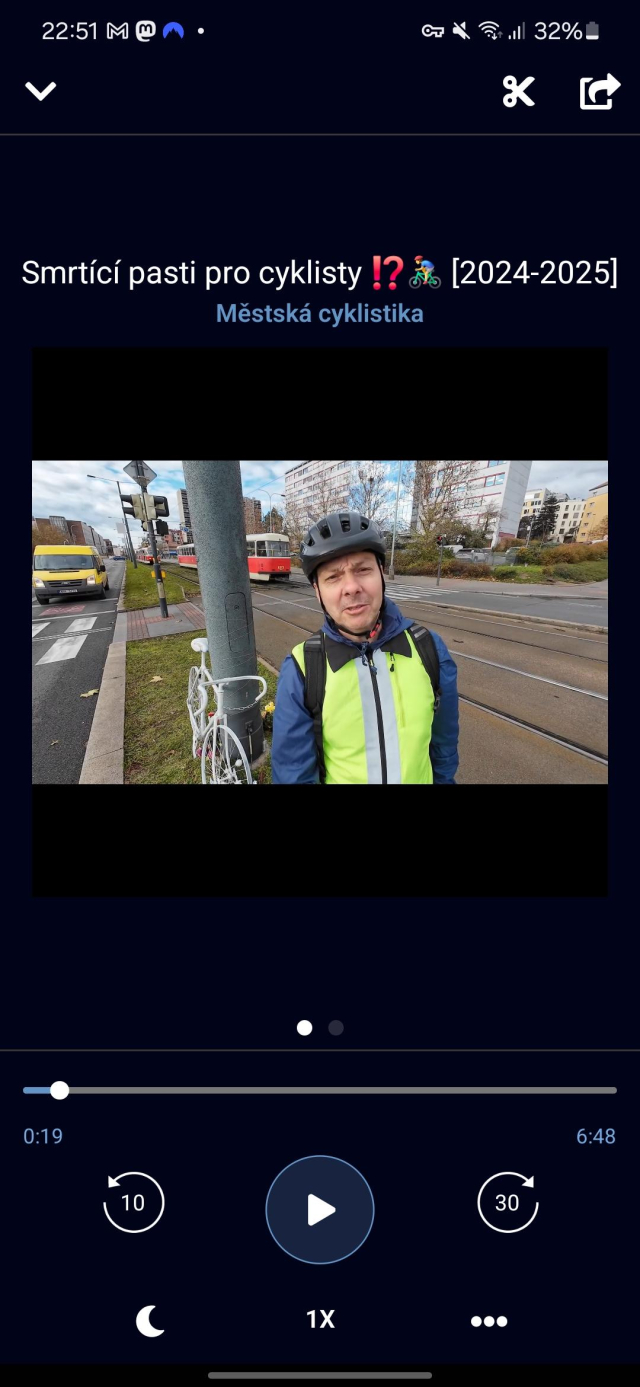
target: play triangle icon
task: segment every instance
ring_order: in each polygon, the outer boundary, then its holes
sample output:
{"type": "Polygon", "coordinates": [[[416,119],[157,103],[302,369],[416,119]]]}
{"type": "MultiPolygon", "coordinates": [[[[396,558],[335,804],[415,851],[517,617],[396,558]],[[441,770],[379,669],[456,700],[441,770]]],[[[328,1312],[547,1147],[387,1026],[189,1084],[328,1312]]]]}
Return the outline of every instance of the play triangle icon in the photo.
{"type": "Polygon", "coordinates": [[[328,1217],[336,1212],[336,1208],[328,1203],[312,1194],[308,1194],[308,1226],[312,1226],[328,1217]]]}

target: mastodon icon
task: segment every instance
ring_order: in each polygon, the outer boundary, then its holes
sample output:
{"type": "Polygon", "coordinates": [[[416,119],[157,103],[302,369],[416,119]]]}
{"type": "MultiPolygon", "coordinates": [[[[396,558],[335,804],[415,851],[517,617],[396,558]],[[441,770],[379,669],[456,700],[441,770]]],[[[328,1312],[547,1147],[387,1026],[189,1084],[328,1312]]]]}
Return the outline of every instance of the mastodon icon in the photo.
{"type": "Polygon", "coordinates": [[[163,37],[166,38],[171,33],[176,33],[180,38],[184,38],[184,30],[182,25],[175,21],[171,21],[164,26],[163,31],[163,37]]]}

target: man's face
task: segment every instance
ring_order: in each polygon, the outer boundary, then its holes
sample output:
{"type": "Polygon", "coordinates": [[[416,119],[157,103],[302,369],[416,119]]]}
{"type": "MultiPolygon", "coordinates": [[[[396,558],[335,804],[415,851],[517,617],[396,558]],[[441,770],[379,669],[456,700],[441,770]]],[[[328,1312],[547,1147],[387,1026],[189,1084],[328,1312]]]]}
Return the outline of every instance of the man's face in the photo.
{"type": "Polygon", "coordinates": [[[380,567],[376,556],[369,551],[343,555],[338,559],[321,564],[316,573],[316,596],[318,591],[326,609],[339,628],[353,634],[369,633],[376,621],[382,602],[383,589],[380,567]]]}

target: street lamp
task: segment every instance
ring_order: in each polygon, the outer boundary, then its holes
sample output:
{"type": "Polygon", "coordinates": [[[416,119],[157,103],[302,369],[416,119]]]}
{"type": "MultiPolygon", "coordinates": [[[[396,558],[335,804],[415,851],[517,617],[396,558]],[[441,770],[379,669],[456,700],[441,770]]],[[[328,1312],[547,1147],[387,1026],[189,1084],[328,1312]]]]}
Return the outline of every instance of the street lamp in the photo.
{"type": "MultiPolygon", "coordinates": [[[[272,493],[280,497],[285,500],[285,513],[286,511],[286,506],[287,498],[285,493],[272,493]]],[[[285,515],[283,512],[283,524],[285,520],[285,515]]]]}
{"type": "Polygon", "coordinates": [[[398,508],[401,476],[402,462],[398,461],[398,473],[393,531],[391,556],[388,577],[395,580],[394,563],[394,556],[396,536],[398,508]]]}
{"type": "Polygon", "coordinates": [[[260,487],[254,488],[256,489],[262,490],[268,495],[270,504],[269,515],[270,522],[269,529],[269,533],[273,532],[272,531],[272,526],[271,503],[271,498],[273,494],[279,494],[277,493],[269,493],[267,489],[260,487]]]}
{"type": "Polygon", "coordinates": [[[126,531],[131,559],[135,568],[137,569],[137,563],[128,525],[127,516],[125,512],[119,480],[115,478],[106,478],[98,475],[90,474],[86,474],[89,479],[102,480],[111,484],[115,481],[118,488],[121,504],[124,522],[126,531]]]}

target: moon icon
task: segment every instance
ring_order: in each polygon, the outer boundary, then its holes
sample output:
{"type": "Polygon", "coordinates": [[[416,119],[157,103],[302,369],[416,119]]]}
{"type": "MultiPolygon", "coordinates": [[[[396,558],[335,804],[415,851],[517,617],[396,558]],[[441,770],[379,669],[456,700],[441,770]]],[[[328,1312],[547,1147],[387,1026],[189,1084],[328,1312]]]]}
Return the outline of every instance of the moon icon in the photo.
{"type": "Polygon", "coordinates": [[[140,1333],[147,1337],[156,1337],[164,1333],[164,1330],[154,1328],[150,1323],[149,1317],[155,1306],[149,1305],[142,1308],[138,1313],[136,1317],[136,1326],[140,1333]]]}

